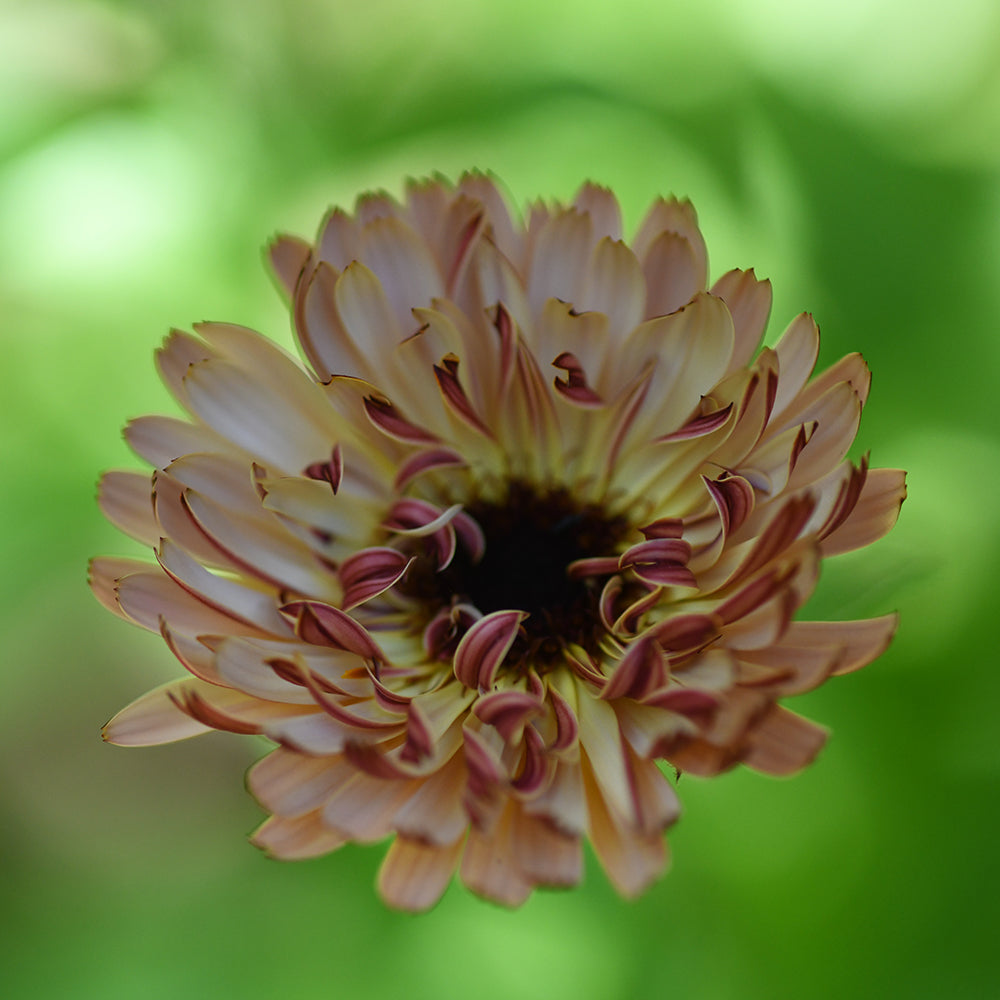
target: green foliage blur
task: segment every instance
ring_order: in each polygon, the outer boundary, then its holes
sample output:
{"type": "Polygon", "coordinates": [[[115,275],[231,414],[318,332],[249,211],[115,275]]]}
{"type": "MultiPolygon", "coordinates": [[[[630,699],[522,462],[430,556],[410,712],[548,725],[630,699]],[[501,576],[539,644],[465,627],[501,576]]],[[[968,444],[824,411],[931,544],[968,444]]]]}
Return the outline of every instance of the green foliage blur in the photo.
{"type": "Polygon", "coordinates": [[[4,996],[163,1000],[222,997],[574,998],[988,997],[997,994],[1000,745],[995,724],[1000,678],[988,630],[995,619],[1000,479],[1000,7],[990,0],[815,0],[553,2],[233,0],[6,0],[0,8],[0,454],[8,483],[0,493],[0,853],[0,988],[4,996]],[[383,848],[350,848],[311,863],[269,862],[241,839],[262,817],[242,786],[242,772],[265,748],[253,739],[214,734],[171,747],[126,751],[101,744],[99,726],[129,700],[179,671],[160,640],[110,618],[86,592],[85,565],[91,554],[135,554],[138,548],[101,520],[93,495],[101,469],[138,465],[119,438],[127,418],[175,408],[155,376],[151,354],[169,327],[211,318],[248,324],[291,346],[288,317],[261,260],[264,243],[277,230],[312,236],[326,206],[436,170],[453,178],[469,166],[495,170],[520,206],[537,196],[568,198],[587,177],[616,188],[631,225],[656,194],[688,194],[699,211],[716,274],[750,265],[775,284],[770,341],[799,310],[813,311],[823,329],[822,365],[861,349],[875,374],[856,453],[909,471],[910,494],[896,532],[870,550],[828,564],[811,617],[864,617],[899,609],[903,627],[883,660],[793,703],[836,733],[815,767],[788,782],[740,771],[711,782],[679,781],[686,814],[670,836],[674,871],[637,903],[619,901],[592,860],[583,889],[540,894],[511,914],[453,887],[433,913],[415,919],[384,910],[371,888],[383,848]]]}

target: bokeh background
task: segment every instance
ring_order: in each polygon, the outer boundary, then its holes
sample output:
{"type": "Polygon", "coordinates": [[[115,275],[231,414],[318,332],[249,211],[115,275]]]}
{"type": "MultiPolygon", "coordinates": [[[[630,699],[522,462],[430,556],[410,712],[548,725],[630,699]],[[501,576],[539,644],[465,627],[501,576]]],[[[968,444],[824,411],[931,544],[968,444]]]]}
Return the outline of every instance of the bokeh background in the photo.
{"type": "Polygon", "coordinates": [[[17,998],[364,997],[594,998],[995,997],[1000,885],[997,620],[1000,470],[1000,6],[991,0],[744,0],[478,3],[473,0],[260,0],[5,0],[0,6],[0,454],[6,484],[0,492],[0,992],[17,998]],[[788,782],[739,771],[712,782],[681,779],[685,815],[672,834],[673,872],[638,902],[619,901],[592,860],[583,890],[540,894],[511,914],[453,887],[434,912],[416,919],[386,911],[371,891],[382,848],[349,849],[312,863],[270,863],[242,840],[262,816],[241,785],[244,770],[264,749],[254,739],[214,734],[167,748],[126,751],[101,744],[98,727],[124,703],[178,671],[161,642],[104,614],[84,586],[87,557],[136,551],[100,518],[93,496],[100,469],[137,465],[119,438],[126,418],[174,408],[154,374],[151,354],[169,327],[209,318],[242,322],[291,344],[288,320],[262,264],[261,247],[276,229],[311,236],[326,206],[436,170],[453,177],[471,165],[495,170],[520,205],[537,196],[569,198],[586,177],[616,187],[632,225],[657,193],[690,195],[706,231],[714,273],[752,265],[775,284],[771,340],[797,311],[811,309],[823,327],[823,364],[861,348],[875,373],[859,443],[876,464],[908,468],[910,495],[895,533],[868,551],[827,564],[812,617],[864,617],[899,609],[903,627],[884,659],[793,704],[836,732],[816,766],[788,782]]]}

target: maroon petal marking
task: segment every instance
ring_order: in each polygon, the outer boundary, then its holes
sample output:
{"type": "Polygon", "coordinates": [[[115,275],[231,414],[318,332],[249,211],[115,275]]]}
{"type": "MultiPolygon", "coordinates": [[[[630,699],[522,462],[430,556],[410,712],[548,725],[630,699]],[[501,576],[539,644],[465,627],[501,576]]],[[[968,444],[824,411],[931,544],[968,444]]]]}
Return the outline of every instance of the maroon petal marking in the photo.
{"type": "Polygon", "coordinates": [[[727,537],[739,529],[754,508],[755,496],[752,485],[741,476],[724,473],[717,480],[711,480],[704,476],[702,478],[719,512],[724,536],[727,537]]]}
{"type": "Polygon", "coordinates": [[[343,474],[343,459],[340,444],[334,446],[330,459],[326,462],[319,462],[309,465],[304,471],[305,476],[312,479],[325,481],[330,484],[332,491],[336,496],[343,474]]]}
{"type": "Polygon", "coordinates": [[[641,528],[640,531],[647,540],[662,538],[682,538],[684,525],[682,520],[675,518],[661,518],[641,528]]]}
{"type": "Polygon", "coordinates": [[[602,590],[598,607],[601,622],[607,630],[613,631],[616,619],[615,605],[624,588],[624,582],[621,576],[615,575],[606,582],[602,590]]]}
{"type": "Polygon", "coordinates": [[[376,742],[367,742],[349,741],[344,744],[343,755],[357,769],[367,775],[383,780],[407,779],[412,777],[412,773],[401,767],[387,755],[383,747],[376,742]]]}
{"type": "Polygon", "coordinates": [[[286,614],[296,617],[295,633],[307,643],[331,647],[352,652],[367,660],[385,662],[385,656],[364,627],[353,618],[340,609],[315,601],[296,601],[284,605],[278,609],[286,614]]]}
{"type": "Polygon", "coordinates": [[[721,622],[717,618],[701,614],[682,614],[669,619],[653,627],[649,634],[654,637],[666,653],[675,655],[699,649],[714,640],[719,634],[721,622]]]}
{"type": "Polygon", "coordinates": [[[478,522],[464,511],[460,511],[455,515],[452,525],[459,539],[474,563],[478,563],[483,557],[486,547],[486,542],[484,533],[478,522]]]}
{"type": "Polygon", "coordinates": [[[817,533],[818,538],[825,538],[843,523],[856,507],[867,478],[869,458],[865,453],[857,467],[851,466],[847,481],[843,483],[839,491],[833,507],[822,527],[817,533]]]}
{"type": "Polygon", "coordinates": [[[512,786],[523,794],[528,795],[539,791],[544,786],[553,766],[548,757],[542,737],[534,727],[529,726],[525,729],[523,765],[520,772],[511,782],[512,786]]]}
{"type": "Polygon", "coordinates": [[[780,510],[760,536],[747,557],[726,583],[726,587],[741,582],[774,560],[794,542],[814,511],[816,502],[810,494],[791,498],[780,510]]]}
{"type": "Polygon", "coordinates": [[[553,751],[564,751],[574,746],[578,738],[579,726],[576,716],[568,702],[553,686],[548,689],[548,698],[554,713],[556,724],[556,734],[555,739],[550,748],[553,751]]]}
{"type": "Polygon", "coordinates": [[[691,545],[682,539],[669,537],[660,537],[651,539],[633,546],[620,556],[619,563],[620,570],[630,569],[642,580],[655,586],[673,585],[678,586],[696,586],[695,578],[686,565],[691,555],[691,545]]]}
{"type": "Polygon", "coordinates": [[[460,641],[454,657],[454,672],[457,679],[468,687],[486,690],[492,683],[498,668],[517,637],[521,624],[528,614],[519,610],[502,610],[486,615],[474,624],[460,641]]]}
{"type": "Polygon", "coordinates": [[[515,743],[520,739],[526,723],[532,718],[544,714],[544,710],[538,699],[525,692],[509,690],[489,694],[479,698],[473,706],[473,714],[483,722],[494,727],[507,743],[515,743]]]}
{"type": "Polygon", "coordinates": [[[572,579],[579,579],[592,576],[603,576],[619,573],[619,559],[615,557],[592,557],[572,561],[567,568],[568,576],[572,579]]]}
{"type": "Polygon", "coordinates": [[[726,406],[712,412],[695,417],[679,429],[671,433],[653,439],[655,443],[665,443],[689,440],[707,435],[723,426],[728,420],[734,404],[730,403],[726,406]]]}
{"type": "Polygon", "coordinates": [[[646,612],[660,603],[662,596],[662,589],[657,586],[653,586],[646,595],[632,602],[612,625],[612,631],[615,635],[628,636],[634,636],[639,630],[641,618],[646,612]]]}
{"type": "Polygon", "coordinates": [[[397,550],[385,547],[372,547],[361,551],[345,559],[340,565],[339,576],[344,589],[343,610],[348,611],[391,588],[403,577],[413,560],[397,550]]]}
{"type": "Polygon", "coordinates": [[[571,402],[585,408],[592,408],[604,406],[604,399],[589,386],[581,364],[575,355],[570,352],[562,352],[553,362],[554,366],[567,372],[566,379],[557,376],[554,380],[554,385],[557,391],[565,398],[571,402]]]}
{"type": "Polygon", "coordinates": [[[500,399],[505,397],[513,377],[516,358],[516,347],[517,339],[512,318],[502,302],[497,302],[494,324],[500,343],[500,376],[498,388],[500,399]]]}
{"type": "Polygon", "coordinates": [[[409,763],[418,763],[432,754],[434,749],[434,743],[433,734],[429,723],[424,713],[416,703],[411,701],[408,707],[407,716],[406,741],[400,753],[401,759],[409,763]]]}
{"type": "Polygon", "coordinates": [[[425,501],[412,498],[405,498],[395,503],[383,526],[390,530],[416,537],[429,537],[434,551],[439,570],[446,568],[453,559],[457,544],[456,534],[451,522],[461,510],[461,506],[456,504],[444,511],[425,501]]]}
{"type": "Polygon", "coordinates": [[[758,577],[718,607],[716,612],[720,620],[725,624],[730,624],[749,614],[781,591],[784,586],[794,574],[794,570],[786,566],[776,568],[758,577]]]}
{"type": "Polygon", "coordinates": [[[349,707],[342,705],[337,695],[332,695],[326,691],[320,679],[313,672],[298,665],[300,678],[310,692],[318,707],[336,721],[353,728],[370,732],[382,732],[401,728],[403,723],[402,717],[385,720],[375,720],[351,711],[349,707]]]}
{"type": "Polygon", "coordinates": [[[600,698],[607,700],[624,697],[628,697],[638,700],[667,683],[667,665],[662,649],[653,636],[647,634],[629,645],[623,658],[619,663],[599,694],[600,698]]]}
{"type": "Polygon", "coordinates": [[[580,649],[587,660],[583,659],[566,649],[563,654],[567,664],[576,675],[599,688],[603,687],[606,681],[606,677],[599,669],[597,663],[591,655],[580,649]]]}
{"type": "Polygon", "coordinates": [[[643,703],[684,715],[702,727],[706,726],[719,705],[719,699],[710,693],[693,689],[673,687],[661,692],[656,692],[644,699],[643,703]]]}
{"type": "Polygon", "coordinates": [[[475,247],[486,226],[486,213],[481,211],[473,215],[461,230],[446,282],[447,296],[452,297],[455,290],[468,265],[475,247]]]}
{"type": "Polygon", "coordinates": [[[473,624],[483,616],[470,605],[458,604],[453,607],[441,609],[426,626],[423,635],[423,646],[428,655],[433,659],[451,659],[461,638],[473,624]]]}
{"type": "Polygon", "coordinates": [[[433,369],[442,395],[452,411],[468,425],[489,439],[496,440],[495,436],[476,412],[458,378],[459,359],[453,355],[448,355],[442,361],[442,366],[434,365],[433,369]]]}
{"type": "Polygon", "coordinates": [[[463,729],[463,755],[468,775],[463,803],[473,826],[478,829],[487,829],[496,821],[503,804],[501,789],[507,784],[508,776],[482,737],[467,726],[463,729]]]}
{"type": "Polygon", "coordinates": [[[234,719],[217,709],[193,690],[184,690],[179,694],[174,691],[167,692],[169,698],[178,709],[196,721],[217,730],[244,735],[255,735],[263,732],[259,725],[234,719]]]}
{"type": "Polygon", "coordinates": [[[430,470],[448,467],[458,467],[467,465],[465,458],[457,452],[446,448],[421,451],[403,463],[394,481],[394,485],[397,490],[401,490],[412,481],[430,470]]]}
{"type": "Polygon", "coordinates": [[[364,407],[369,418],[375,426],[389,436],[402,442],[418,444],[437,444],[440,440],[436,435],[404,418],[396,407],[386,399],[370,395],[364,398],[364,407]]]}
{"type": "Polygon", "coordinates": [[[374,690],[376,702],[385,710],[399,712],[407,709],[413,699],[409,696],[399,694],[386,687],[372,668],[368,666],[366,670],[370,682],[374,690]]]}

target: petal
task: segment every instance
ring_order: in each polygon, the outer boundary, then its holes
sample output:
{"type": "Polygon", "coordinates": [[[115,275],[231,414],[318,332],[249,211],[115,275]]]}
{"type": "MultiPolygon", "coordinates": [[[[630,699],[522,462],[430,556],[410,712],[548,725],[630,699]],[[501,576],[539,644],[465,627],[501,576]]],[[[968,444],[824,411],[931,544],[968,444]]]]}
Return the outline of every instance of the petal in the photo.
{"type": "Polygon", "coordinates": [[[310,813],[290,819],[271,816],[251,836],[251,842],[272,857],[284,860],[298,860],[317,857],[337,849],[346,842],[346,838],[324,826],[318,813],[310,813]]]}
{"type": "Polygon", "coordinates": [[[463,846],[461,838],[450,845],[435,846],[398,836],[391,845],[379,872],[377,883],[379,894],[388,905],[411,912],[421,912],[430,908],[438,901],[450,882],[459,861],[463,846]]]}
{"type": "Polygon", "coordinates": [[[771,284],[769,280],[757,280],[753,268],[747,271],[733,270],[722,276],[712,287],[712,293],[720,297],[726,304],[732,316],[734,328],[734,347],[727,375],[747,365],[754,354],[763,336],[770,311],[772,298],[771,284]]]}

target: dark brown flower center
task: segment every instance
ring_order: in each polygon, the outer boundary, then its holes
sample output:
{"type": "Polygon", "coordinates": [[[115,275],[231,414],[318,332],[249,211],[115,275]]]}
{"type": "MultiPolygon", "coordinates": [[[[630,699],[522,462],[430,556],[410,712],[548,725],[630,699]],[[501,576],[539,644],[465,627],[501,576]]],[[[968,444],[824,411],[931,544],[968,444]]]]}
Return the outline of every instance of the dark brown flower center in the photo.
{"type": "Polygon", "coordinates": [[[557,658],[566,642],[576,643],[595,653],[602,628],[597,607],[604,578],[573,579],[568,573],[568,566],[579,559],[615,555],[629,527],[625,517],[608,517],[599,505],[579,502],[563,487],[541,491],[522,481],[509,482],[506,495],[501,501],[474,500],[464,508],[483,530],[486,543],[484,556],[475,563],[461,545],[449,566],[439,573],[430,558],[418,558],[401,589],[406,593],[421,600],[432,614],[456,601],[472,604],[483,614],[515,608],[529,613],[523,626],[524,634],[511,653],[511,660],[524,659],[540,665],[557,658]]]}

